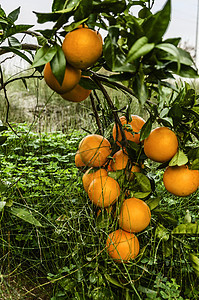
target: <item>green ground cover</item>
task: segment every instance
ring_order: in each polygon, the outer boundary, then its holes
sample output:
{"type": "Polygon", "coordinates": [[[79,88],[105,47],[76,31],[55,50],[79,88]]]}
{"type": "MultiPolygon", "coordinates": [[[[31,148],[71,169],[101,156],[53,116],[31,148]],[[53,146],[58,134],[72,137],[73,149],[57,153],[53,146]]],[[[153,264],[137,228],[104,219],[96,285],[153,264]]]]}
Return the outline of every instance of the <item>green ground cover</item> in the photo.
{"type": "Polygon", "coordinates": [[[97,209],[93,207],[83,189],[81,177],[83,173],[77,169],[74,163],[74,157],[79,142],[83,134],[77,131],[65,134],[60,132],[40,134],[28,131],[28,126],[18,124],[17,129],[19,137],[9,131],[7,140],[0,148],[1,174],[1,200],[8,203],[1,212],[0,250],[1,254],[1,276],[0,295],[2,299],[49,299],[53,300],[66,299],[197,299],[199,295],[197,274],[198,268],[196,257],[198,250],[198,236],[188,228],[179,230],[178,234],[172,234],[172,230],[179,224],[183,225],[187,209],[189,209],[192,224],[197,224],[199,196],[197,192],[189,197],[183,198],[172,196],[165,191],[162,182],[162,172],[154,173],[151,165],[151,173],[155,178],[158,195],[160,199],[159,205],[152,211],[152,219],[151,223],[144,232],[138,234],[141,250],[137,259],[127,264],[117,264],[108,257],[105,248],[107,234],[117,227],[117,219],[103,211],[97,218],[97,209]]]}

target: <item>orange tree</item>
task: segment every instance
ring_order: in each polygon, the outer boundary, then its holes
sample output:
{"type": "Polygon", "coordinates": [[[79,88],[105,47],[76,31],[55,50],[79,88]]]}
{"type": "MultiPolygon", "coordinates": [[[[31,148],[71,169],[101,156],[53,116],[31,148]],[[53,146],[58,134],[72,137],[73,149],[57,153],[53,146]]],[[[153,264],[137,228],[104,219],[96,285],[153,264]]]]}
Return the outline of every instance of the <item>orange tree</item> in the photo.
{"type": "MultiPolygon", "coordinates": [[[[25,80],[34,77],[43,78],[43,69],[46,64],[50,65],[54,78],[60,86],[64,82],[66,67],[68,63],[81,70],[82,77],[78,84],[85,89],[93,90],[90,96],[93,112],[96,119],[97,128],[95,133],[110,138],[112,145],[112,156],[121,146],[128,155],[130,161],[136,165],[145,165],[143,172],[135,172],[133,180],[130,185],[131,195],[146,201],[152,212],[152,225],[145,235],[145,244],[136,263],[138,275],[133,275],[133,281],[128,279],[135,264],[123,265],[124,278],[114,275],[114,267],[105,277],[109,284],[123,289],[127,300],[131,293],[136,293],[136,299],[141,299],[135,286],[138,281],[143,282],[139,287],[140,294],[149,296],[154,291],[145,289],[144,284],[147,280],[145,275],[146,267],[159,264],[155,251],[153,261],[146,258],[149,253],[150,246],[156,243],[162,243],[162,260],[172,255],[175,248],[187,242],[184,238],[181,244],[179,236],[194,236],[198,234],[198,223],[179,224],[169,212],[161,209],[160,202],[161,198],[156,190],[154,173],[167,168],[177,168],[185,165],[191,170],[199,170],[198,126],[199,122],[198,103],[198,95],[189,83],[180,83],[175,77],[198,78],[198,72],[191,55],[186,51],[179,47],[180,38],[164,38],[171,16],[171,1],[167,0],[161,11],[152,14],[153,1],[147,0],[136,1],[114,0],[70,0],[66,1],[54,0],[52,6],[52,11],[48,13],[41,13],[35,12],[39,25],[50,21],[53,25],[51,29],[31,31],[31,25],[15,25],[20,10],[16,9],[7,16],[1,7],[0,16],[1,41],[0,54],[11,52],[26,60],[31,66],[32,74],[27,76],[19,76],[6,81],[0,66],[1,83],[0,88],[3,92],[9,109],[9,100],[7,95],[6,86],[16,80],[25,80]],[[161,159],[152,164],[144,150],[145,141],[149,140],[152,129],[158,127],[167,127],[175,133],[175,152],[167,160],[161,159]],[[144,113],[146,121],[137,133],[131,125],[131,119],[134,114],[131,103],[136,101],[144,113]],[[92,43],[84,45],[85,40],[90,41],[91,37],[82,37],[80,33],[76,38],[80,43],[79,47],[72,45],[68,34],[78,32],[74,30],[89,31],[96,40],[96,49],[92,43]],[[128,97],[128,105],[113,102],[108,92],[110,88],[123,93],[124,97],[128,97]],[[24,44],[14,36],[18,33],[28,34],[37,38],[37,44],[24,44]],[[116,131],[114,141],[109,130],[109,125],[115,123],[116,131]],[[102,104],[97,93],[100,89],[106,104],[102,104]],[[149,234],[150,230],[154,231],[154,241],[150,241],[149,234]],[[140,137],[137,141],[128,138],[129,134],[140,137]],[[74,57],[83,61],[82,65],[73,61],[74,57]],[[144,271],[140,273],[139,262],[144,271]],[[78,53],[73,55],[77,47],[78,53]],[[103,50],[101,45],[103,35],[103,50]],[[84,63],[87,59],[90,63],[84,63]],[[118,134],[120,138],[118,143],[118,134]]],[[[188,246],[185,252],[192,265],[193,270],[198,276],[199,266],[196,247],[188,246]]],[[[122,171],[108,173],[122,185],[126,185],[122,171]]],[[[169,153],[173,143],[169,141],[166,146],[160,143],[158,154],[161,148],[168,147],[169,153]]],[[[192,192],[196,191],[198,183],[196,178],[192,192]]],[[[10,126],[7,109],[6,123],[10,126]]],[[[150,152],[154,148],[159,145],[152,145],[150,152]]],[[[154,156],[158,153],[152,153],[149,158],[154,156]]],[[[197,196],[193,196],[193,200],[197,201],[197,196]]],[[[104,252],[102,248],[97,256],[104,252]]],[[[106,238],[110,232],[105,232],[106,238]]],[[[159,143],[156,139],[153,143],[159,143]]],[[[192,273],[191,283],[194,277],[192,273]]],[[[188,185],[192,182],[190,178],[188,185]]]]}

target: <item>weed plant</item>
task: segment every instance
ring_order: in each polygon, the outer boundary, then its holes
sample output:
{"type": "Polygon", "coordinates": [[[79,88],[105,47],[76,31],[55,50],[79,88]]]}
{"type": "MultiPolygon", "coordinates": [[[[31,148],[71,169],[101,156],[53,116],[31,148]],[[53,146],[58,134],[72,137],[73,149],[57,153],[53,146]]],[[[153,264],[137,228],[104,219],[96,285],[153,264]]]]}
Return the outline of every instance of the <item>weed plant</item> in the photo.
{"type": "Polygon", "coordinates": [[[0,254],[1,277],[0,294],[1,299],[47,299],[55,300],[62,299],[187,299],[199,299],[198,281],[189,257],[190,249],[198,253],[198,238],[194,235],[170,236],[172,229],[178,224],[182,223],[187,209],[189,209],[193,222],[197,222],[198,204],[199,197],[197,193],[189,197],[183,198],[174,197],[167,193],[163,188],[161,171],[156,174],[155,179],[158,192],[161,197],[160,205],[152,213],[152,221],[150,225],[145,231],[138,234],[141,250],[137,259],[127,264],[117,264],[109,258],[105,250],[105,243],[108,233],[117,228],[117,206],[115,218],[103,210],[97,218],[97,209],[92,205],[83,189],[81,178],[83,173],[75,167],[74,156],[79,142],[83,134],[77,131],[66,133],[59,132],[53,133],[33,133],[24,125],[18,125],[18,137],[9,131],[7,141],[0,148],[1,170],[1,200],[7,202],[7,206],[1,211],[0,254]],[[19,215],[19,208],[23,212],[19,215]],[[31,215],[34,219],[28,219],[31,215]]]}

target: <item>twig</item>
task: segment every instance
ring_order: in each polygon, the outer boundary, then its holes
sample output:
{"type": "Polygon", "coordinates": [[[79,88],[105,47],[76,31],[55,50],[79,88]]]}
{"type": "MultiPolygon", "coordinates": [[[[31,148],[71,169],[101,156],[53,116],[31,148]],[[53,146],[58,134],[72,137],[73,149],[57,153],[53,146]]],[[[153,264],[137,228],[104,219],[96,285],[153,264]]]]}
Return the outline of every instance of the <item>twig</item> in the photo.
{"type": "MultiPolygon", "coordinates": [[[[119,89],[124,91],[130,94],[135,97],[136,97],[135,94],[132,89],[129,88],[119,83],[114,81],[113,84],[113,85],[119,89]]],[[[102,75],[100,75],[96,73],[91,70],[89,70],[93,75],[94,77],[103,82],[109,83],[110,84],[112,83],[106,76],[102,75]]]]}
{"type": "Polygon", "coordinates": [[[5,98],[7,104],[6,117],[6,121],[5,121],[13,132],[19,137],[17,133],[13,128],[9,122],[8,120],[9,112],[10,104],[8,99],[7,94],[6,86],[4,85],[3,72],[1,66],[0,67],[0,79],[1,85],[3,89],[5,98]]]}
{"type": "Polygon", "coordinates": [[[103,135],[103,129],[102,129],[98,113],[95,105],[94,98],[91,92],[90,96],[92,108],[95,116],[96,121],[99,131],[100,135],[103,135]]]}
{"type": "Polygon", "coordinates": [[[43,75],[33,75],[35,72],[31,75],[23,76],[24,77],[19,77],[11,79],[4,83],[2,84],[1,82],[0,89],[0,90],[5,89],[3,88],[7,86],[6,85],[11,83],[12,82],[16,81],[17,80],[29,79],[34,78],[39,79],[43,79],[43,75]]]}
{"type": "MultiPolygon", "coordinates": [[[[127,143],[127,141],[126,136],[122,127],[122,125],[117,113],[117,111],[109,95],[104,87],[97,76],[93,75],[92,78],[94,82],[98,85],[104,96],[107,101],[108,104],[113,113],[116,125],[116,132],[117,130],[117,125],[118,125],[122,136],[122,140],[125,146],[127,143]]],[[[117,133],[116,136],[117,138],[117,133]]]]}
{"type": "MultiPolygon", "coordinates": [[[[40,46],[33,44],[29,44],[26,43],[21,45],[22,46],[21,50],[29,50],[34,51],[38,49],[39,47],[40,49],[40,46]]],[[[10,49],[10,52],[8,48],[6,49],[5,49],[0,47],[0,55],[7,53],[12,52],[10,49]]]]}

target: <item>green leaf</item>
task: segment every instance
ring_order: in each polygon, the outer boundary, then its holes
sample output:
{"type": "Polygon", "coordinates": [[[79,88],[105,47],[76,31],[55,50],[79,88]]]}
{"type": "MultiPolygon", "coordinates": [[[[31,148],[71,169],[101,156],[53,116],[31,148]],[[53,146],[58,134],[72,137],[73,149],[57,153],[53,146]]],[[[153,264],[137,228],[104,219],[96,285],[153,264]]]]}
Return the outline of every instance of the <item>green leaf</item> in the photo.
{"type": "Polygon", "coordinates": [[[55,11],[57,11],[62,9],[68,4],[66,3],[70,1],[66,0],[62,1],[64,0],[54,0],[52,5],[52,9],[53,13],[55,11]]]}
{"type": "MultiPolygon", "coordinates": [[[[65,3],[62,9],[58,10],[53,11],[56,13],[63,14],[73,11],[75,11],[80,4],[82,2],[79,0],[69,0],[65,1],[65,3]]],[[[54,6],[53,7],[54,9],[54,6]]]]}
{"type": "Polygon", "coordinates": [[[7,139],[7,137],[5,136],[0,136],[0,145],[4,144],[7,139]]]}
{"type": "Polygon", "coordinates": [[[198,278],[199,276],[199,260],[198,256],[197,256],[192,253],[191,254],[190,252],[189,257],[191,261],[192,266],[197,276],[198,278]]]}
{"type": "Polygon", "coordinates": [[[6,201],[0,201],[0,212],[3,210],[6,205],[6,201]]]}
{"type": "Polygon", "coordinates": [[[187,223],[185,224],[181,224],[174,228],[172,232],[172,234],[176,234],[191,235],[198,235],[199,233],[199,224],[195,223],[194,224],[192,223],[187,223]]]}
{"type": "Polygon", "coordinates": [[[36,54],[33,62],[32,67],[34,67],[34,68],[39,66],[44,65],[52,60],[53,58],[57,52],[57,45],[50,47],[48,45],[44,45],[43,47],[38,50],[36,54]]]}
{"type": "Polygon", "coordinates": [[[39,45],[42,46],[46,45],[47,43],[47,39],[43,36],[37,36],[37,40],[39,45]]]}
{"type": "Polygon", "coordinates": [[[147,54],[151,51],[152,51],[155,46],[155,44],[153,43],[145,43],[144,45],[139,48],[134,52],[132,52],[132,54],[127,56],[127,58],[126,62],[131,62],[147,54]]]}
{"type": "Polygon", "coordinates": [[[152,210],[155,209],[159,204],[161,199],[158,197],[156,198],[152,198],[148,199],[145,201],[149,207],[151,211],[152,210]]]}
{"type": "Polygon", "coordinates": [[[37,17],[37,22],[41,24],[45,23],[46,22],[56,22],[59,18],[60,16],[61,18],[61,14],[51,13],[41,13],[33,11],[34,15],[35,13],[37,17]]]}
{"type": "Polygon", "coordinates": [[[75,22],[74,22],[64,27],[64,30],[67,32],[69,32],[75,29],[80,25],[84,23],[88,20],[88,18],[84,18],[84,19],[79,20],[81,21],[75,22]]]}
{"type": "Polygon", "coordinates": [[[194,147],[196,148],[191,148],[191,150],[189,150],[188,154],[188,158],[191,160],[199,159],[199,147],[194,147]]]}
{"type": "Polygon", "coordinates": [[[182,152],[184,151],[179,150],[178,151],[174,156],[169,163],[169,166],[177,166],[175,165],[180,166],[185,165],[188,161],[188,160],[187,156],[182,152]]]}
{"type": "Polygon", "coordinates": [[[171,62],[171,63],[167,65],[168,66],[166,67],[174,73],[182,77],[189,78],[199,78],[199,75],[196,69],[195,69],[190,66],[185,65],[181,63],[180,71],[178,72],[177,68],[176,63],[172,62],[174,63],[171,62]]]}
{"type": "Polygon", "coordinates": [[[94,82],[91,78],[86,78],[82,76],[79,82],[79,86],[80,85],[86,89],[92,90],[96,89],[100,89],[99,88],[94,82]]]}
{"type": "Polygon", "coordinates": [[[6,13],[5,12],[2,8],[0,4],[0,17],[6,17],[6,13]]]}
{"type": "Polygon", "coordinates": [[[104,274],[104,275],[106,279],[107,280],[112,284],[123,289],[124,289],[124,286],[119,283],[118,281],[107,274],[104,274]]]}
{"type": "Polygon", "coordinates": [[[33,225],[41,227],[42,226],[41,224],[28,210],[20,208],[16,208],[12,207],[10,210],[11,213],[16,216],[33,225]]]}
{"type": "Polygon", "coordinates": [[[148,96],[148,92],[147,87],[145,82],[145,78],[142,70],[140,68],[140,72],[135,76],[135,79],[133,85],[133,89],[135,93],[135,95],[139,101],[141,105],[144,105],[146,103],[148,96]]]}
{"type": "Polygon", "coordinates": [[[169,118],[170,116],[173,120],[174,126],[175,126],[180,122],[181,122],[183,115],[182,109],[180,105],[177,103],[173,105],[169,111],[168,116],[169,118]]]}
{"type": "Polygon", "coordinates": [[[6,38],[9,38],[7,37],[12,36],[18,33],[22,33],[33,27],[33,25],[27,25],[23,24],[25,25],[17,25],[13,26],[7,30],[6,31],[6,38]]]}
{"type": "Polygon", "coordinates": [[[157,43],[161,41],[163,36],[166,31],[170,21],[171,9],[171,0],[168,0],[162,10],[153,15],[149,16],[143,24],[143,26],[142,24],[146,36],[147,36],[150,42],[152,42],[157,43]]]}
{"type": "Polygon", "coordinates": [[[169,238],[169,233],[167,229],[161,224],[158,224],[156,228],[155,233],[156,238],[157,238],[163,241],[167,241],[169,238]]]}
{"type": "Polygon", "coordinates": [[[176,226],[178,221],[177,221],[173,215],[174,214],[172,214],[167,211],[162,210],[158,209],[154,209],[156,210],[153,210],[153,213],[158,215],[158,217],[162,223],[163,222],[166,223],[170,225],[172,224],[172,225],[176,226]]]}
{"type": "Polygon", "coordinates": [[[90,1],[86,0],[81,0],[80,4],[74,14],[74,17],[75,21],[81,20],[81,19],[89,17],[89,16],[92,12],[93,6],[93,1],[91,0],[90,1]]]}
{"type": "Polygon", "coordinates": [[[199,170],[199,159],[198,158],[196,159],[192,162],[191,169],[194,170],[199,170]]]}
{"type": "Polygon", "coordinates": [[[126,173],[125,172],[124,170],[118,170],[116,171],[110,171],[108,172],[108,176],[112,177],[113,179],[117,180],[126,173]]]}
{"type": "Polygon", "coordinates": [[[135,172],[134,174],[136,179],[136,183],[137,183],[140,189],[140,191],[145,192],[151,192],[151,185],[150,181],[148,177],[142,173],[135,172]]]}
{"type": "Polygon", "coordinates": [[[29,58],[29,57],[24,54],[24,53],[17,49],[13,47],[1,46],[2,49],[7,52],[12,52],[17,55],[24,59],[25,60],[30,64],[32,64],[32,62],[29,58]]]}
{"type": "Polygon", "coordinates": [[[51,67],[52,71],[52,72],[58,81],[61,86],[65,75],[66,65],[66,61],[64,53],[62,49],[59,45],[55,45],[55,46],[57,49],[57,50],[54,56],[50,62],[51,67]]]}
{"type": "Polygon", "coordinates": [[[126,7],[126,1],[124,0],[109,0],[95,1],[93,0],[93,11],[97,13],[100,13],[105,12],[105,13],[109,12],[113,12],[114,14],[118,14],[124,12],[124,11],[126,7]]]}
{"type": "Polygon", "coordinates": [[[180,70],[180,54],[177,47],[172,44],[167,43],[164,43],[156,45],[156,48],[159,49],[160,49],[166,52],[167,53],[169,53],[176,59],[178,68],[177,70],[177,74],[180,70]]]}
{"type": "Polygon", "coordinates": [[[20,13],[20,7],[18,7],[18,8],[12,11],[7,17],[9,19],[14,23],[18,18],[18,17],[20,13]]]}
{"type": "Polygon", "coordinates": [[[10,47],[19,48],[21,49],[21,43],[18,41],[19,40],[12,36],[8,38],[8,42],[10,47]]]}
{"type": "Polygon", "coordinates": [[[163,118],[159,118],[159,121],[161,121],[163,125],[167,127],[172,126],[173,126],[173,119],[169,117],[165,117],[163,118]]]}
{"type": "Polygon", "coordinates": [[[7,130],[8,130],[8,127],[6,126],[0,125],[0,132],[7,130]]]}
{"type": "Polygon", "coordinates": [[[146,44],[148,43],[148,38],[145,36],[144,36],[140,38],[133,44],[128,53],[126,61],[128,62],[133,60],[132,59],[131,57],[142,47],[146,44]]]}
{"type": "Polygon", "coordinates": [[[140,141],[142,141],[148,137],[151,131],[152,127],[152,120],[150,117],[145,124],[143,126],[140,133],[140,141]]]}

